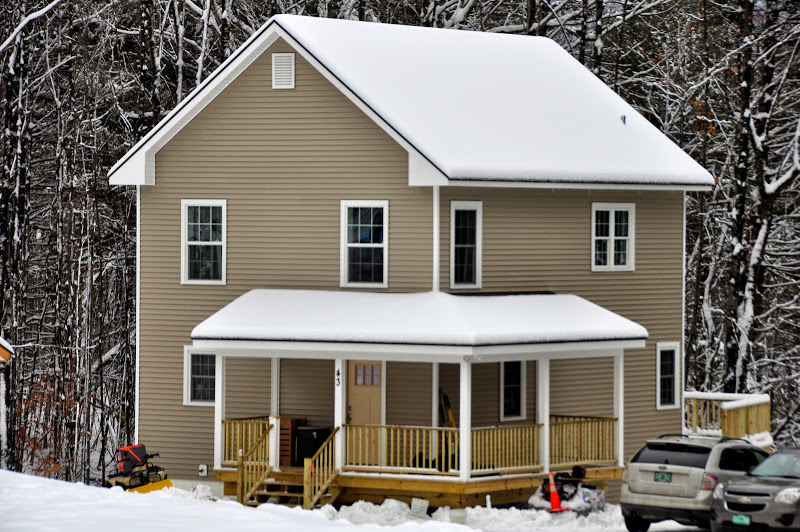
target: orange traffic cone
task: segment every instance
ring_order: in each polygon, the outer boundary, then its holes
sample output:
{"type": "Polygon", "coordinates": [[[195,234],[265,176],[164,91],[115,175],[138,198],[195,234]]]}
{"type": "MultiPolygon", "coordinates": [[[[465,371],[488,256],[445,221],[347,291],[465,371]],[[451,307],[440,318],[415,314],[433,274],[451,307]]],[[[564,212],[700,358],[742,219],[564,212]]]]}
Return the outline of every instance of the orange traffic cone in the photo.
{"type": "Polygon", "coordinates": [[[550,513],[561,512],[565,510],[561,507],[560,499],[554,481],[553,473],[551,471],[549,474],[549,488],[551,508],[546,511],[550,513]]]}

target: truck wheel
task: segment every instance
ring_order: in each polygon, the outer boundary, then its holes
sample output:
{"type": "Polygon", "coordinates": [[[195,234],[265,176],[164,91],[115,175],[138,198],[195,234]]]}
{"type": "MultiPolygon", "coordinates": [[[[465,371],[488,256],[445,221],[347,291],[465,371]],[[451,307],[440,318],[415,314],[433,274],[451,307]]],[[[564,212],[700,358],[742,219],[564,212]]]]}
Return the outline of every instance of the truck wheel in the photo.
{"type": "Polygon", "coordinates": [[[624,518],[626,527],[629,532],[646,532],[650,526],[650,522],[643,519],[637,516],[631,515],[624,518]]]}

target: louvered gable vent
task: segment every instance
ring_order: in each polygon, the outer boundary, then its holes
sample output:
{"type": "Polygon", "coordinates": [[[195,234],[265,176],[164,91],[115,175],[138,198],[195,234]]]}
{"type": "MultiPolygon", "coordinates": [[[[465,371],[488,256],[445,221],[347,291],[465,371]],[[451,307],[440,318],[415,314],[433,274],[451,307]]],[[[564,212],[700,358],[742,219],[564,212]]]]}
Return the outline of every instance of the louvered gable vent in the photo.
{"type": "Polygon", "coordinates": [[[295,53],[274,53],[272,56],[272,89],[293,89],[295,86],[295,53]]]}

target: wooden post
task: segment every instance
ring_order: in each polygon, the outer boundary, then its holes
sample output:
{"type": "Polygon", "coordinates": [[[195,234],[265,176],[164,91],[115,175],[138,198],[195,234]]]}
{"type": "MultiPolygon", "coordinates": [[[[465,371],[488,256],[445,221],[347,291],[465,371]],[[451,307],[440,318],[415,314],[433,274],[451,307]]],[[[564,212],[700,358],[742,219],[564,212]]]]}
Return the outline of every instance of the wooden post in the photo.
{"type": "Polygon", "coordinates": [[[459,416],[460,420],[459,433],[459,476],[462,481],[468,481],[471,476],[471,399],[472,363],[469,361],[460,361],[460,409],[459,416]]]}
{"type": "Polygon", "coordinates": [[[271,426],[269,437],[269,452],[268,457],[271,470],[278,472],[280,472],[280,416],[276,415],[270,415],[268,419],[271,426]]]}
{"type": "Polygon", "coordinates": [[[239,503],[243,504],[244,492],[244,470],[243,449],[238,449],[237,462],[237,499],[239,503]]]}
{"type": "Polygon", "coordinates": [[[541,425],[540,436],[540,454],[539,459],[543,472],[550,472],[550,411],[549,407],[550,395],[550,370],[549,359],[537,360],[536,379],[537,377],[537,398],[536,402],[537,410],[537,418],[536,422],[541,425]]]}
{"type": "Polygon", "coordinates": [[[311,458],[305,458],[304,461],[303,484],[303,508],[307,509],[311,509],[312,487],[312,475],[311,470],[312,466],[312,462],[311,458]]]}

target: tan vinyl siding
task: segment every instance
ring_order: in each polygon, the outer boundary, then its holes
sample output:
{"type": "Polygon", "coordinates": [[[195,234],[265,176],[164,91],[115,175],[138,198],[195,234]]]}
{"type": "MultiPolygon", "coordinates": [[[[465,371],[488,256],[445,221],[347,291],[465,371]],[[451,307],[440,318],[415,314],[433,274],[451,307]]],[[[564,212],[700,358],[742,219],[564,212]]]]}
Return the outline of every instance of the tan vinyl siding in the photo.
{"type": "Polygon", "coordinates": [[[306,418],[308,427],[333,427],[334,409],[334,362],[330,360],[320,360],[282,359],[280,365],[281,374],[280,383],[279,412],[282,417],[299,418],[306,418]]]}
{"type": "Polygon", "coordinates": [[[270,389],[271,359],[226,358],[226,371],[225,418],[258,417],[270,415],[270,389]]]}
{"type": "Polygon", "coordinates": [[[613,417],[614,410],[613,395],[613,359],[609,357],[597,358],[552,361],[550,369],[550,413],[554,416],[574,416],[613,417]]]}
{"type": "Polygon", "coordinates": [[[418,243],[431,240],[431,189],[408,186],[407,153],[297,54],[296,59],[296,90],[271,90],[271,51],[291,51],[285,43],[277,42],[248,68],[156,155],[156,186],[141,186],[141,255],[139,440],[161,454],[161,462],[175,478],[195,477],[198,463],[213,463],[213,408],[182,405],[183,345],[191,344],[190,331],[199,323],[250,288],[339,289],[340,199],[389,200],[389,291],[427,291],[431,284],[430,248],[418,243]],[[227,284],[223,286],[180,285],[180,199],[227,199],[227,284]]]}
{"type": "MultiPolygon", "coordinates": [[[[680,409],[655,410],[655,346],[658,341],[681,341],[681,331],[683,196],[681,192],[653,191],[642,192],[569,190],[465,188],[441,188],[441,287],[449,287],[450,200],[482,200],[483,228],[482,292],[548,291],[577,294],[637,322],[648,329],[649,335],[645,349],[625,350],[625,437],[627,457],[646,439],[664,432],[680,432],[680,409]],[[591,272],[591,206],[594,202],[635,203],[635,272],[591,272]]],[[[577,391],[568,402],[574,404],[596,400],[594,376],[583,372],[579,378],[560,371],[550,377],[569,380],[577,391]]],[[[561,409],[559,391],[553,386],[551,390],[551,409],[561,409]]],[[[613,409],[609,393],[603,392],[603,409],[609,416],[613,409]]],[[[610,359],[597,368],[612,378],[610,359]]]]}
{"type": "Polygon", "coordinates": [[[432,398],[431,382],[432,374],[432,364],[416,363],[388,362],[386,374],[386,423],[390,425],[400,425],[431,426],[432,398]]]}

